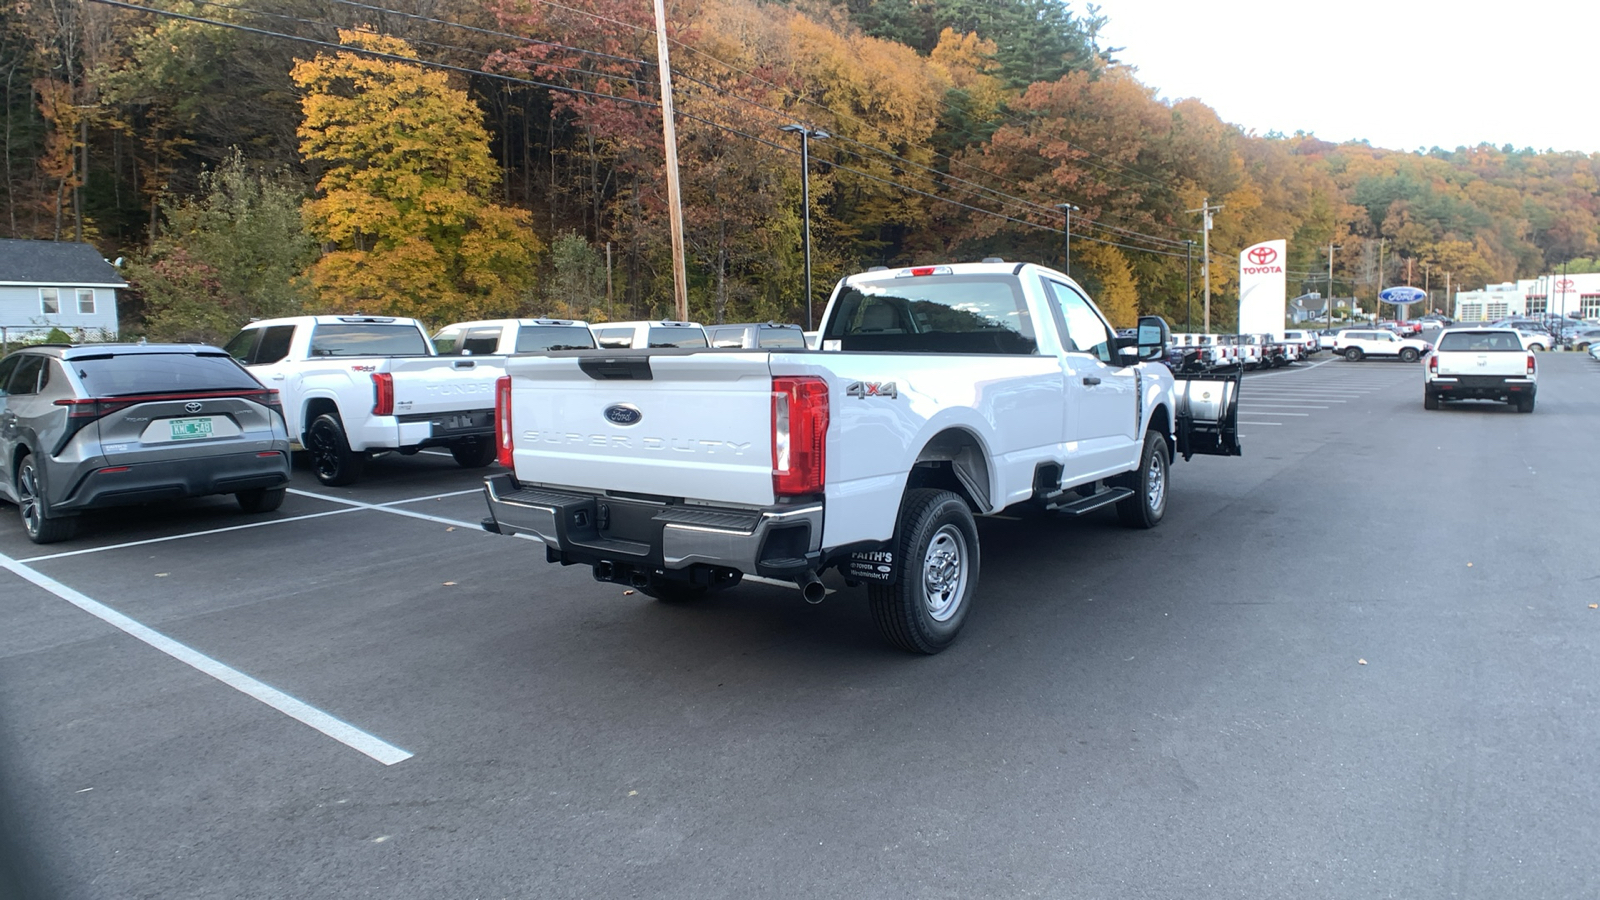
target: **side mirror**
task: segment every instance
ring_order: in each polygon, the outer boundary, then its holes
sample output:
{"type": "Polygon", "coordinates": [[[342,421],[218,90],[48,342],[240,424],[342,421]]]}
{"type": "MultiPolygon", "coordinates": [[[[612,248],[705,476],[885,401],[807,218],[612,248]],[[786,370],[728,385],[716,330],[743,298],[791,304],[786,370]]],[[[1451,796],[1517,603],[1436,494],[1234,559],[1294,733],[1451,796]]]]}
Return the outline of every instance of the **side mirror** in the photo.
{"type": "Polygon", "coordinates": [[[1137,359],[1141,361],[1157,361],[1165,358],[1171,341],[1171,332],[1168,323],[1160,316],[1143,316],[1138,319],[1137,326],[1136,347],[1137,359]]]}

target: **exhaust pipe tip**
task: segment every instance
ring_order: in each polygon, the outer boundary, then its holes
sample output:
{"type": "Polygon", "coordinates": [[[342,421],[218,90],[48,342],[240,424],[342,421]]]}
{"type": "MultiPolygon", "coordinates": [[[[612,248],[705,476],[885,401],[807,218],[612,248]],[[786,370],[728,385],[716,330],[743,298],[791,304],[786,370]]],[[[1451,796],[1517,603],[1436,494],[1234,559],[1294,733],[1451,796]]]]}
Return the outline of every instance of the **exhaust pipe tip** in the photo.
{"type": "Polygon", "coordinates": [[[827,593],[827,589],[814,572],[808,572],[796,578],[796,582],[800,588],[804,600],[808,603],[813,605],[820,604],[824,599],[827,593]]]}

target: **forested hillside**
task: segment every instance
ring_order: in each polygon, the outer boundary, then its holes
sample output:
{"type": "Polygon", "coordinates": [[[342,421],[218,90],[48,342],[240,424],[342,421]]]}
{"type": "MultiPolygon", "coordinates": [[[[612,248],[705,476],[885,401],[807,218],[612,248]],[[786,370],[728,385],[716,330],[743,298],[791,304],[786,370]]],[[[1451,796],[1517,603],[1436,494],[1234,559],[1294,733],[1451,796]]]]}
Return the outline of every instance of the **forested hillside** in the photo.
{"type": "MultiPolygon", "coordinates": [[[[148,0],[182,19],[86,0],[0,0],[0,78],[5,90],[0,236],[91,240],[109,257],[125,256],[137,291],[123,324],[154,336],[217,339],[244,318],[304,309],[391,312],[435,321],[526,312],[616,319],[671,313],[671,269],[654,22],[646,0],[148,0]]],[[[1145,311],[1184,321],[1187,241],[1195,241],[1193,283],[1199,297],[1199,206],[1222,203],[1211,237],[1216,321],[1230,325],[1236,252],[1259,239],[1288,238],[1292,289],[1326,291],[1330,244],[1336,293],[1371,298],[1382,280],[1472,287],[1560,267],[1590,268],[1600,246],[1600,156],[1484,146],[1416,154],[1294,136],[1242,134],[1199,100],[1163,101],[1099,43],[1100,12],[1044,0],[679,0],[668,5],[692,315],[702,321],[803,318],[799,138],[785,124],[826,131],[811,143],[812,238],[819,303],[836,277],[867,266],[998,257],[1060,263],[1063,203],[1072,203],[1072,269],[1120,324],[1145,311]]]]}

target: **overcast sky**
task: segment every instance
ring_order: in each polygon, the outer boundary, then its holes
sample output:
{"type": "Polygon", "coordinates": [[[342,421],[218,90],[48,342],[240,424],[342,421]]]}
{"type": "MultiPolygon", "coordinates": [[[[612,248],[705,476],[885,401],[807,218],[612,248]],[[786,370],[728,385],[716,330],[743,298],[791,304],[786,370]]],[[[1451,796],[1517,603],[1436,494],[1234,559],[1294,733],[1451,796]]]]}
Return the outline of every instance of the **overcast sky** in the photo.
{"type": "Polygon", "coordinates": [[[1123,48],[1116,58],[1137,68],[1140,80],[1169,100],[1195,96],[1217,111],[1223,120],[1257,133],[1306,131],[1331,142],[1366,139],[1373,145],[1396,150],[1488,144],[1600,152],[1600,118],[1595,112],[1600,86],[1600,4],[1592,0],[1519,0],[1511,3],[1348,0],[1342,3],[1256,2],[1249,0],[1101,0],[1101,10],[1110,20],[1102,35],[1103,46],[1123,48]]]}

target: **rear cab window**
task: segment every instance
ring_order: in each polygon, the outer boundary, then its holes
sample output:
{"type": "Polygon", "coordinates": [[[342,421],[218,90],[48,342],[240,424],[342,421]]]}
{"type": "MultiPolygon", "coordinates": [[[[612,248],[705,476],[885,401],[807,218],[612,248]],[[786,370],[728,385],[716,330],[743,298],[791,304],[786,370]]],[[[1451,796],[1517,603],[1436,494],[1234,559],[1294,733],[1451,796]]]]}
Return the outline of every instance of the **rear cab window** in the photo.
{"type": "Polygon", "coordinates": [[[759,330],[759,346],[763,348],[786,349],[807,349],[804,333],[797,329],[763,328],[759,330]]]}
{"type": "Polygon", "coordinates": [[[1018,279],[1007,275],[927,275],[848,283],[841,290],[822,340],[845,351],[873,351],[1029,355],[1037,352],[1034,326],[1018,279]]]}
{"type": "Polygon", "coordinates": [[[537,325],[533,326],[521,326],[518,331],[515,348],[516,354],[526,354],[565,350],[594,349],[596,345],[593,335],[589,329],[581,325],[537,325]]]}
{"type": "Polygon", "coordinates": [[[1439,352],[1521,352],[1523,348],[1520,341],[1515,335],[1503,332],[1450,331],[1441,336],[1438,348],[1439,352]]]}
{"type": "Polygon", "coordinates": [[[422,332],[412,324],[365,323],[353,324],[317,324],[312,332],[310,353],[311,357],[404,356],[430,356],[430,346],[422,332]]]}
{"type": "Polygon", "coordinates": [[[626,349],[631,348],[635,331],[631,328],[600,328],[593,332],[600,348],[611,349],[626,349]]]}
{"type": "Polygon", "coordinates": [[[680,327],[667,327],[651,326],[648,331],[647,342],[649,348],[707,348],[708,344],[704,331],[700,328],[680,327]]]}

